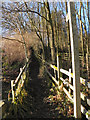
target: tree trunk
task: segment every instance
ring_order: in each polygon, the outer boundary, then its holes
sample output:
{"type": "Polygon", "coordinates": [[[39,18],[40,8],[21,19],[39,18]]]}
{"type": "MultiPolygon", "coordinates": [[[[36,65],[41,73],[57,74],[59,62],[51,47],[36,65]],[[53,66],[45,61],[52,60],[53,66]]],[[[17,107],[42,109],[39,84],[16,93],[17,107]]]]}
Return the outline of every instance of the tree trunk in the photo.
{"type": "MultiPolygon", "coordinates": [[[[67,32],[68,44],[69,56],[70,62],[71,60],[71,48],[70,35],[69,23],[69,19],[66,24],[67,26],[67,32]]],[[[66,14],[68,14],[67,3],[68,2],[65,2],[66,8],[66,14]]]]}
{"type": "MultiPolygon", "coordinates": [[[[50,58],[50,39],[49,36],[50,38],[49,33],[49,25],[47,21],[46,21],[46,25],[47,37],[47,52],[49,60],[50,58]]],[[[45,16],[47,20],[47,12],[45,7],[45,3],[44,5],[45,15],[45,16]]]]}
{"type": "Polygon", "coordinates": [[[51,54],[52,62],[55,63],[55,51],[54,38],[54,33],[52,20],[50,10],[49,3],[46,1],[48,0],[46,0],[45,5],[46,3],[48,16],[49,19],[52,32],[52,40],[50,40],[51,50],[51,54]]]}

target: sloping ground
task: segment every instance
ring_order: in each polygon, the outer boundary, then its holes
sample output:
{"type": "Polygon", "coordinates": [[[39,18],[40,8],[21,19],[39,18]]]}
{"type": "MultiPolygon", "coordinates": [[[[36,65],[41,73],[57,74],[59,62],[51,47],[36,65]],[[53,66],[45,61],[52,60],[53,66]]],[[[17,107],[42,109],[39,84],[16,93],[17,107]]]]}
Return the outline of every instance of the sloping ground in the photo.
{"type": "Polygon", "coordinates": [[[28,84],[27,91],[23,90],[23,93],[21,97],[20,95],[17,105],[12,106],[12,108],[10,107],[8,111],[9,114],[7,114],[6,118],[13,118],[18,119],[23,118],[21,119],[30,118],[55,118],[68,119],[69,116],[69,119],[73,119],[75,118],[71,118],[72,114],[73,113],[69,113],[69,108],[70,102],[68,101],[67,100],[64,93],[63,92],[63,91],[58,95],[56,91],[55,89],[54,91],[54,86],[52,89],[50,85],[50,84],[46,83],[49,81],[44,78],[39,78],[35,79],[31,79],[28,84]],[[23,95],[24,93],[24,97],[22,97],[23,95]],[[13,107],[15,109],[12,109],[13,107]]]}
{"type": "Polygon", "coordinates": [[[51,83],[49,78],[48,77],[44,75],[44,77],[43,78],[43,72],[40,66],[38,59],[33,55],[31,57],[31,62],[29,66],[29,74],[30,76],[27,87],[26,87],[22,90],[21,94],[18,99],[15,105],[12,104],[7,106],[7,110],[5,116],[4,114],[4,118],[8,118],[23,119],[28,118],[30,119],[35,118],[33,119],[42,118],[56,118],[74,120],[73,115],[73,106],[67,98],[65,94],[64,94],[62,90],[61,90],[60,94],[58,91],[57,93],[57,88],[51,83]],[[42,74],[40,74],[40,70],[41,72],[42,74]]]}
{"type": "MultiPolygon", "coordinates": [[[[38,78],[36,79],[31,79],[28,84],[28,86],[26,90],[24,89],[19,98],[16,105],[8,105],[7,107],[7,111],[6,118],[10,118],[12,119],[14,118],[18,120],[19,119],[23,119],[27,118],[32,119],[34,118],[36,120],[38,118],[52,118],[50,119],[56,118],[54,119],[58,118],[62,120],[62,119],[67,120],[74,120],[73,115],[73,110],[72,105],[63,92],[62,90],[59,94],[56,90],[55,87],[51,87],[51,85],[47,83],[50,81],[48,81],[49,79],[46,80],[45,78],[38,78]]],[[[82,120],[84,120],[83,118],[82,120]]]]}
{"type": "Polygon", "coordinates": [[[24,106],[23,107],[24,112],[26,110],[24,109],[27,105],[28,110],[27,111],[27,115],[25,114],[26,115],[22,117],[26,118],[24,117],[35,118],[65,118],[63,119],[67,118],[63,116],[65,115],[66,117],[65,113],[62,112],[65,111],[65,112],[68,110],[65,110],[64,105],[63,107],[65,100],[66,99],[62,99],[62,101],[58,100],[60,99],[56,100],[56,97],[53,92],[52,95],[47,84],[47,81],[45,79],[39,78],[35,80],[31,80],[29,85],[31,85],[28,88],[28,95],[24,98],[23,103],[24,106]],[[61,106],[62,108],[60,108],[61,106]],[[61,111],[59,110],[61,109],[61,111]]]}

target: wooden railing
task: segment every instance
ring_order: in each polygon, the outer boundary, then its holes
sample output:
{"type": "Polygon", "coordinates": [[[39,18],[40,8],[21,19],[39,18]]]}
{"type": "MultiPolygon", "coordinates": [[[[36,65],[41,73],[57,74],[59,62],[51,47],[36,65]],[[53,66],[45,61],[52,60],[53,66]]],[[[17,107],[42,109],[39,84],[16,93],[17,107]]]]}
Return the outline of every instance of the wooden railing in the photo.
{"type": "Polygon", "coordinates": [[[10,101],[11,100],[13,104],[15,100],[15,99],[20,93],[25,81],[26,77],[26,73],[27,67],[29,63],[26,63],[23,68],[20,68],[20,72],[17,78],[15,79],[17,80],[11,80],[11,89],[8,94],[8,100],[10,101]]]}
{"type": "MultiPolygon", "coordinates": [[[[89,117],[90,113],[90,109],[89,111],[90,103],[90,99],[89,95],[90,91],[90,84],[89,86],[90,82],[88,82],[84,79],[81,77],[80,78],[81,88],[82,86],[82,85],[88,89],[88,93],[86,96],[85,91],[83,94],[82,90],[80,94],[81,96],[81,102],[82,100],[81,104],[82,102],[81,107],[81,112],[86,115],[86,118],[89,118],[90,116],[89,117]]],[[[70,71],[63,70],[65,69],[60,69],[60,72],[70,77],[68,78],[70,79],[66,79],[66,80],[61,77],[60,76],[60,80],[62,80],[64,85],[63,89],[64,91],[67,95],[72,101],[73,102],[74,102],[73,97],[74,99],[74,94],[73,96],[74,92],[74,86],[71,82],[71,78],[73,78],[73,73],[71,73],[71,69],[68,70],[70,71]],[[73,92],[71,95],[71,90],[73,92]],[[68,88],[70,89],[67,89],[68,88]]]]}
{"type": "Polygon", "coordinates": [[[20,93],[24,84],[24,83],[26,79],[27,67],[28,69],[29,62],[27,62],[24,66],[23,68],[20,68],[20,72],[17,78],[15,79],[17,80],[11,80],[11,88],[8,94],[8,101],[6,101],[0,100],[0,119],[2,119],[2,108],[6,105],[8,105],[6,104],[10,102],[9,101],[13,103],[15,102],[15,98],[17,98],[17,97],[20,93]]]}
{"type": "MultiPolygon", "coordinates": [[[[59,90],[60,88],[60,84],[59,84],[61,80],[63,83],[63,90],[68,97],[73,103],[74,101],[74,94],[73,96],[74,92],[74,85],[72,84],[73,82],[72,77],[73,79],[73,73],[71,73],[71,69],[69,69],[69,71],[62,69],[58,69],[58,67],[56,67],[56,66],[49,63],[44,60],[42,60],[40,56],[39,57],[42,61],[46,67],[46,71],[51,78],[58,87],[59,90]],[[59,73],[60,74],[61,73],[69,77],[66,78],[68,79],[65,79],[62,77],[61,76],[58,81],[57,78],[59,77],[56,77],[59,73]],[[53,70],[54,75],[53,77],[52,73],[49,72],[50,70],[51,67],[53,70]],[[56,74],[57,71],[57,75],[56,74]]],[[[90,80],[89,82],[85,79],[81,77],[80,78],[80,83],[82,88],[82,86],[86,87],[87,91],[88,91],[88,95],[85,94],[81,91],[80,95],[81,93],[81,102],[82,100],[81,105],[81,112],[85,115],[87,119],[90,119],[90,96],[89,98],[90,90],[90,80]]]]}

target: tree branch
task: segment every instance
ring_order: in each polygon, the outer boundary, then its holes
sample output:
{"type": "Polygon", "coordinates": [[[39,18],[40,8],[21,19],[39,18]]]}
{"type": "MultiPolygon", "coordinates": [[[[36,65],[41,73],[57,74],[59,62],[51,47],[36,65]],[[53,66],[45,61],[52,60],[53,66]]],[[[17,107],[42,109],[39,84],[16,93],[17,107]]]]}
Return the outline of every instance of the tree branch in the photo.
{"type": "Polygon", "coordinates": [[[17,39],[8,38],[6,37],[2,37],[3,39],[14,40],[19,42],[23,44],[25,43],[17,39]]]}
{"type": "Polygon", "coordinates": [[[32,10],[29,9],[25,10],[19,10],[21,9],[14,10],[8,9],[3,7],[3,9],[9,10],[7,11],[8,13],[15,12],[32,12],[39,15],[39,16],[43,18],[48,22],[51,22],[47,19],[45,18],[47,17],[42,16],[39,12],[32,10]]]}

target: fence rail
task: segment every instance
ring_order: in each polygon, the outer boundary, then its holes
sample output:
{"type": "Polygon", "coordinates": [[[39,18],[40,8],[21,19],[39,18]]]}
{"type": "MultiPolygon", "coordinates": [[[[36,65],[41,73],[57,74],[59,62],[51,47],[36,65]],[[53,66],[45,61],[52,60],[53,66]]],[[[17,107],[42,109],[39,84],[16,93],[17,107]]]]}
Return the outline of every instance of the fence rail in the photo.
{"type": "MultiPolygon", "coordinates": [[[[58,67],[56,67],[56,66],[49,63],[44,60],[42,60],[46,67],[46,71],[48,74],[52,79],[55,83],[57,86],[58,84],[58,88],[60,88],[59,81],[60,79],[62,81],[64,86],[63,85],[63,89],[65,93],[74,104],[74,98],[73,100],[74,96],[74,94],[73,96],[74,92],[74,86],[71,81],[72,81],[73,75],[73,73],[71,73],[71,69],[69,69],[69,71],[63,69],[59,69],[59,71],[58,71],[58,67]],[[55,71],[60,72],[63,74],[64,74],[70,78],[66,79],[65,79],[61,77],[60,78],[59,80],[56,79],[56,75],[54,74],[54,76],[51,74],[47,68],[48,68],[48,66],[54,70],[54,72],[55,74],[55,71]],[[71,92],[72,90],[73,92],[73,94],[72,95],[71,92]],[[69,89],[66,88],[69,87],[69,89]]],[[[84,101],[84,104],[81,104],[81,111],[85,116],[86,114],[86,118],[89,119],[90,119],[90,108],[89,110],[90,106],[90,96],[89,98],[90,90],[90,82],[89,82],[85,79],[81,77],[80,78],[80,84],[84,86],[85,87],[87,87],[88,91],[88,95],[84,94],[81,90],[80,97],[81,95],[81,100],[84,101]],[[85,106],[83,105],[86,104],[85,106]]]]}
{"type": "MultiPolygon", "coordinates": [[[[39,57],[44,64],[46,69],[46,71],[50,77],[51,77],[54,82],[58,87],[59,90],[60,88],[60,81],[64,82],[63,83],[63,90],[70,100],[74,103],[74,92],[73,77],[73,73],[71,73],[71,69],[69,69],[69,71],[62,69],[59,68],[59,64],[57,60],[57,66],[54,65],[47,62],[40,57],[42,56],[39,56],[39,57]],[[59,73],[65,74],[63,75],[67,76],[67,79],[65,79],[59,75],[61,74],[59,73]],[[53,77],[52,73],[50,73],[50,69],[52,69],[54,74],[54,75],[53,77]],[[57,81],[58,76],[59,78],[57,81]]],[[[20,68],[20,72],[17,78],[15,79],[17,80],[11,80],[11,89],[8,94],[8,100],[12,100],[12,102],[13,104],[15,100],[15,96],[16,97],[19,95],[22,88],[24,84],[26,77],[26,72],[29,62],[25,64],[23,68],[20,68]]],[[[80,84],[87,88],[88,90],[88,95],[84,94],[82,91],[80,92],[81,100],[83,101],[81,105],[81,112],[86,115],[86,118],[90,119],[90,96],[89,98],[90,90],[90,82],[89,82],[85,79],[81,77],[80,78],[80,84]],[[85,104],[85,106],[83,105],[85,104]],[[84,101],[84,104],[83,103],[84,101]]],[[[3,102],[2,101],[0,105],[2,106],[5,103],[3,102]]],[[[57,59],[58,60],[59,60],[58,56],[57,59]]]]}
{"type": "Polygon", "coordinates": [[[27,70],[27,66],[28,66],[29,62],[26,63],[23,68],[20,68],[20,72],[17,78],[16,78],[16,80],[11,80],[11,88],[8,94],[8,100],[12,100],[12,102],[14,103],[15,100],[15,97],[17,97],[19,94],[24,84],[26,78],[26,70],[27,70]],[[11,95],[11,94],[13,94],[11,95]],[[12,96],[12,97],[11,97],[12,96]]]}

